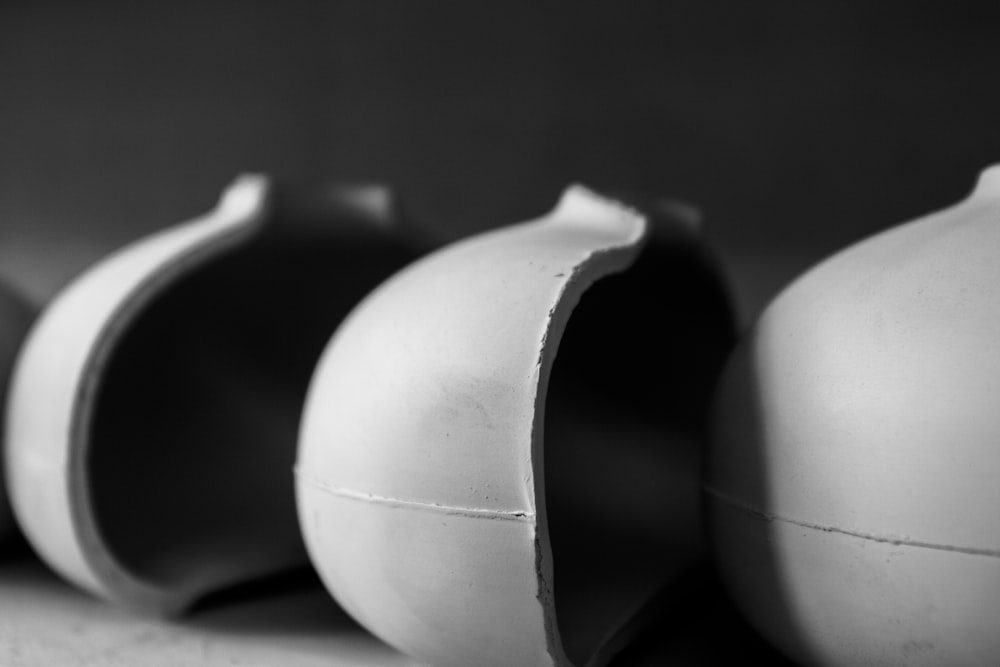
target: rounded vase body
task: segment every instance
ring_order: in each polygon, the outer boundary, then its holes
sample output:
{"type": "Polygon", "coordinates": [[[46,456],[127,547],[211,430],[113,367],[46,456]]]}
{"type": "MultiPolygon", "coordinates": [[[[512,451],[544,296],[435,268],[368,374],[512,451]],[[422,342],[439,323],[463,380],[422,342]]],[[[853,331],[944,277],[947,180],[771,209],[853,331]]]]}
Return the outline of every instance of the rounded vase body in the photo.
{"type": "Polygon", "coordinates": [[[1000,171],[986,170],[972,195],[958,205],[876,235],[829,258],[791,284],[769,305],[730,360],[715,397],[713,442],[706,462],[704,489],[716,559],[735,599],[762,633],[801,663],[811,665],[989,665],[1000,657],[1000,267],[1000,171]]]}
{"type": "Polygon", "coordinates": [[[348,612],[385,641],[435,666],[600,664],[622,643],[632,620],[681,564],[698,556],[697,441],[712,385],[734,337],[728,303],[692,226],[676,217],[656,220],[581,188],[571,188],[549,216],[465,239],[417,261],[382,284],[344,321],[319,362],[306,404],[297,463],[299,516],[309,553],[326,585],[348,612]]]}

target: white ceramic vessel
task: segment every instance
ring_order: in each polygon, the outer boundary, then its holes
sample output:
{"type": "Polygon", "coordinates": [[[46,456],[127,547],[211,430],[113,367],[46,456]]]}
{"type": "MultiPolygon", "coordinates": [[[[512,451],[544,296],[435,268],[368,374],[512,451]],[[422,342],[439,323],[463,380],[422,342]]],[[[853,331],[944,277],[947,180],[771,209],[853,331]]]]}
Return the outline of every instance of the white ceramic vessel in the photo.
{"type": "Polygon", "coordinates": [[[728,300],[687,209],[663,203],[652,221],[633,209],[574,186],[549,216],[466,239],[421,259],[382,284],[344,321],[319,363],[307,398],[297,465],[298,510],[309,553],[329,589],[349,613],[384,640],[431,665],[597,665],[609,659],[635,628],[638,613],[701,549],[698,514],[698,445],[711,387],[733,340],[733,323],[728,300]]]}
{"type": "MultiPolygon", "coordinates": [[[[16,356],[35,314],[34,308],[23,298],[4,283],[0,281],[0,407],[5,405],[9,381],[16,356]]],[[[7,541],[16,533],[16,528],[7,499],[7,494],[2,479],[0,479],[0,543],[7,541]]]]}
{"type": "Polygon", "coordinates": [[[28,337],[12,380],[6,429],[6,476],[15,514],[30,543],[53,568],[78,585],[123,606],[160,614],[178,613],[207,592],[304,562],[305,556],[295,521],[292,467],[301,405],[314,363],[339,319],[376,283],[415,256],[401,246],[391,197],[383,187],[294,189],[259,175],[238,179],[208,215],[149,236],[114,253],[74,280],[50,303],[28,337]]]}
{"type": "Polygon", "coordinates": [[[706,470],[705,491],[717,559],[734,597],[761,632],[795,659],[805,665],[995,665],[1000,655],[1000,272],[1000,167],[984,171],[972,195],[957,205],[871,237],[831,257],[796,280],[769,305],[729,363],[715,403],[715,435],[706,470]]]}

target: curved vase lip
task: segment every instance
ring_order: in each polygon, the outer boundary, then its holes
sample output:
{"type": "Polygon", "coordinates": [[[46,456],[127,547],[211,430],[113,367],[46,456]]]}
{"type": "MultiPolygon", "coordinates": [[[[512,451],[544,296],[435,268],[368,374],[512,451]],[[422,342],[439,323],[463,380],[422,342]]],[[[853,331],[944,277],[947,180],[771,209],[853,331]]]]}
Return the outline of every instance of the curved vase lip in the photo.
{"type": "MultiPolygon", "coordinates": [[[[580,298],[596,281],[628,269],[654,236],[701,253],[696,218],[684,205],[665,205],[658,211],[670,224],[659,230],[636,208],[578,185],[567,188],[554,210],[543,217],[465,238],[426,256],[391,277],[358,305],[334,336],[317,366],[305,406],[296,471],[299,516],[308,551],[329,590],[345,609],[372,632],[403,651],[435,664],[570,665],[557,622],[553,591],[553,564],[542,470],[545,411],[550,373],[562,336],[580,298]],[[447,581],[425,585],[448,588],[452,600],[413,599],[396,587],[410,579],[424,581],[443,568],[447,581]],[[385,542],[387,534],[405,534],[413,548],[385,542]],[[478,610],[476,614],[454,612],[453,607],[478,610]],[[505,585],[486,580],[509,576],[505,585]],[[504,647],[494,656],[486,646],[504,647]]],[[[601,664],[614,656],[647,618],[649,609],[640,607],[619,627],[613,629],[587,664],[601,664]]]]}
{"type": "MultiPolygon", "coordinates": [[[[534,416],[531,432],[531,459],[533,464],[543,460],[545,417],[549,380],[559,346],[573,311],[584,294],[595,282],[612,274],[627,270],[649,240],[651,232],[649,221],[636,209],[629,208],[634,228],[621,236],[620,245],[611,245],[594,252],[575,267],[549,312],[545,332],[539,344],[534,416]]],[[[554,593],[554,560],[548,525],[544,474],[532,475],[536,518],[539,536],[535,541],[535,560],[539,587],[538,600],[542,607],[547,646],[554,665],[572,665],[565,649],[558,622],[554,593]]],[[[632,624],[643,619],[637,614],[624,621],[622,625],[611,629],[596,652],[584,663],[589,667],[602,664],[613,657],[636,631],[632,624]]],[[[568,190],[552,215],[557,219],[563,214],[568,219],[583,212],[587,199],[598,195],[579,186],[568,190]]]]}
{"type": "Polygon", "coordinates": [[[1000,196],[1000,162],[986,167],[981,170],[979,174],[975,185],[972,191],[972,196],[1000,196]]]}
{"type": "MultiPolygon", "coordinates": [[[[217,206],[206,214],[155,233],[115,251],[73,280],[49,303],[32,329],[19,356],[12,379],[6,425],[5,472],[16,519],[35,550],[55,571],[93,594],[122,605],[150,613],[168,615],[182,612],[205,593],[287,565],[259,562],[251,552],[228,568],[210,568],[175,586],[148,581],[123,564],[103,536],[95,512],[88,463],[97,394],[112,357],[136,320],[185,278],[273,233],[271,221],[276,208],[291,207],[292,213],[341,214],[378,232],[395,228],[393,194],[380,185],[332,187],[307,198],[261,174],[243,174],[225,189],[217,206]]],[[[281,559],[294,566],[304,559],[300,545],[289,545],[281,559]]]]}

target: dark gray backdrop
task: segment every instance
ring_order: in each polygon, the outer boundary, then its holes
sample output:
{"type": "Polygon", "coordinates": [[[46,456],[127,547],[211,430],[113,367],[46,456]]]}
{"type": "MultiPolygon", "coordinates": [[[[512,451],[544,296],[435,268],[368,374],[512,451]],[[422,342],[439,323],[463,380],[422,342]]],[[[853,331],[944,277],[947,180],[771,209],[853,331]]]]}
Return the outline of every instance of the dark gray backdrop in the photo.
{"type": "Polygon", "coordinates": [[[301,179],[385,180],[399,187],[414,213],[453,236],[542,213],[569,181],[685,197],[704,208],[713,240],[730,257],[786,252],[810,260],[874,231],[963,197],[981,166],[1000,160],[1000,15],[986,4],[890,2],[449,2],[381,1],[318,2],[253,0],[238,3],[12,2],[0,3],[0,270],[29,285],[38,300],[101,253],[144,233],[206,210],[235,173],[253,169],[301,179]]]}

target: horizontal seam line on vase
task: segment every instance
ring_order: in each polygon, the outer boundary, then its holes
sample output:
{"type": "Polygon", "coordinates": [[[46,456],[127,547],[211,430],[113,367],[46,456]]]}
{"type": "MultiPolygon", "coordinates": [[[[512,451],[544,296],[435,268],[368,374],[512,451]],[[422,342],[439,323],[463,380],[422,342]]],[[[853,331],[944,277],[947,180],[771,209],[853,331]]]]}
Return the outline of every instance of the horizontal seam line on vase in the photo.
{"type": "Polygon", "coordinates": [[[506,510],[479,508],[465,508],[418,501],[405,500],[333,486],[296,469],[296,477],[311,486],[332,495],[352,500],[388,506],[398,508],[430,511],[448,515],[454,515],[492,520],[499,520],[525,522],[530,522],[534,520],[535,516],[534,512],[519,510],[506,510]]]}
{"type": "Polygon", "coordinates": [[[906,537],[886,536],[795,519],[774,514],[767,513],[703,483],[703,490],[718,499],[759,519],[768,522],[777,521],[823,532],[840,534],[886,544],[916,547],[949,552],[955,552],[971,555],[1000,558],[1000,550],[974,547],[967,547],[916,540],[906,537]]]}

